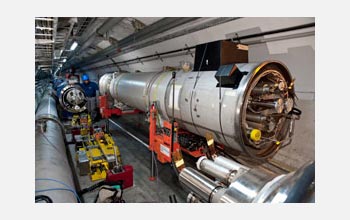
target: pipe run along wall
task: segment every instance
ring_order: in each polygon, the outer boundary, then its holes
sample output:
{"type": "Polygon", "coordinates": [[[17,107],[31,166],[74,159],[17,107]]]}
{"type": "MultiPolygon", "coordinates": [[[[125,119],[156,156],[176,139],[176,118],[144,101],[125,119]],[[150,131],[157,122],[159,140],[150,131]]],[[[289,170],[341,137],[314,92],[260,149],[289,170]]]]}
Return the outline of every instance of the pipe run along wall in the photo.
{"type": "Polygon", "coordinates": [[[289,115],[294,105],[294,90],[292,77],[287,68],[282,63],[275,61],[267,61],[262,63],[245,63],[235,64],[232,70],[236,74],[243,74],[237,88],[230,86],[219,86],[217,71],[187,72],[178,71],[176,74],[174,100],[174,106],[172,106],[173,88],[172,72],[150,73],[125,73],[102,77],[100,81],[100,91],[127,105],[147,112],[152,104],[156,105],[158,111],[164,120],[170,120],[172,116],[172,108],[174,107],[174,116],[180,127],[191,132],[204,137],[208,133],[212,133],[216,142],[220,143],[233,150],[243,152],[255,158],[266,158],[276,153],[280,146],[290,143],[295,119],[289,115]],[[255,135],[262,137],[254,139],[251,134],[254,129],[255,135]]]}
{"type": "Polygon", "coordinates": [[[68,162],[62,129],[59,123],[60,122],[57,116],[56,103],[55,99],[51,96],[52,92],[52,89],[47,89],[37,109],[36,114],[35,143],[35,195],[45,195],[51,198],[53,202],[59,202],[74,203],[78,201],[74,193],[75,189],[73,178],[70,166],[68,162]],[[55,182],[54,180],[62,182],[62,183],[55,182]]]}

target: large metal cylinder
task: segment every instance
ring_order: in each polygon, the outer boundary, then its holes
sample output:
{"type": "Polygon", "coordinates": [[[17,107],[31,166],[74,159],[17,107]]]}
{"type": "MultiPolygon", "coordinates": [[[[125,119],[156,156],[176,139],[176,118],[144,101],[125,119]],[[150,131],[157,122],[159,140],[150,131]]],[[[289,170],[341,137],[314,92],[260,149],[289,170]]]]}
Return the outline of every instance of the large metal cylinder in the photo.
{"type": "Polygon", "coordinates": [[[51,92],[49,88],[41,101],[36,112],[35,146],[35,179],[36,177],[35,185],[36,195],[45,195],[50,197],[53,202],[63,202],[70,203],[77,202],[77,199],[75,195],[71,190],[75,190],[73,178],[70,166],[68,162],[64,140],[62,128],[59,123],[57,115],[56,104],[55,99],[51,96],[51,92]],[[60,181],[61,183],[55,182],[56,181],[60,181]],[[66,186],[62,184],[63,183],[67,185],[66,186]]]}
{"type": "Polygon", "coordinates": [[[214,157],[213,159],[215,163],[230,170],[235,170],[237,171],[241,169],[248,170],[249,168],[241,164],[227,158],[223,156],[216,156],[218,157],[214,157]]]}
{"type": "Polygon", "coordinates": [[[186,167],[180,172],[179,177],[180,182],[186,187],[197,195],[199,199],[206,202],[210,202],[211,200],[211,195],[221,188],[218,184],[215,183],[207,177],[190,167],[186,167]]]}
{"type": "Polygon", "coordinates": [[[66,85],[61,91],[59,97],[59,101],[62,107],[67,111],[74,113],[79,113],[85,111],[87,108],[86,103],[87,105],[87,98],[83,89],[77,84],[74,85],[66,85]]]}
{"type": "Polygon", "coordinates": [[[99,80],[99,91],[100,95],[110,95],[110,86],[113,79],[117,77],[117,76],[121,74],[120,72],[115,72],[113,73],[108,73],[103,75],[99,80]]]}
{"type": "MultiPolygon", "coordinates": [[[[220,87],[216,77],[217,71],[187,72],[177,71],[175,83],[174,116],[180,127],[203,137],[207,133],[213,133],[215,141],[224,145],[228,148],[245,153],[256,158],[266,158],[276,153],[279,147],[290,140],[292,129],[289,127],[294,125],[292,117],[288,117],[291,102],[287,98],[294,98],[294,90],[291,76],[288,70],[282,63],[275,61],[269,61],[259,64],[254,63],[240,64],[234,66],[243,74],[237,88],[230,86],[220,87]],[[263,121],[256,127],[252,126],[247,115],[251,116],[252,113],[264,115],[267,122],[263,121]],[[270,129],[261,131],[261,138],[252,140],[251,134],[254,129],[269,127],[270,129]],[[267,93],[252,93],[253,89],[262,86],[270,87],[267,93]],[[264,102],[260,106],[255,102],[264,102]],[[288,103],[288,107],[282,103],[288,103]]],[[[172,115],[172,84],[172,72],[163,72],[161,73],[127,73],[121,74],[112,80],[110,84],[110,94],[116,100],[130,106],[147,112],[151,104],[155,102],[162,119],[169,120],[172,115]]]]}
{"type": "Polygon", "coordinates": [[[236,170],[230,170],[217,164],[203,156],[204,157],[199,158],[197,162],[197,168],[205,173],[210,175],[211,176],[216,178],[225,183],[229,183],[231,176],[233,176],[236,172],[236,170]]]}
{"type": "Polygon", "coordinates": [[[113,74],[104,74],[99,80],[99,91],[100,95],[108,95],[109,93],[109,87],[111,82],[113,78],[113,74]]]}
{"type": "MultiPolygon", "coordinates": [[[[297,170],[290,173],[281,175],[260,167],[250,169],[248,168],[244,168],[244,172],[239,172],[229,181],[222,181],[220,185],[214,182],[202,174],[191,168],[184,168],[180,173],[180,182],[186,186],[186,188],[192,192],[190,197],[197,198],[204,202],[219,203],[275,203],[312,201],[312,197],[314,196],[314,187],[313,183],[314,179],[315,167],[314,162],[309,162],[297,170]]],[[[210,166],[208,166],[202,170],[206,172],[210,166]]],[[[196,199],[190,199],[189,202],[196,202],[196,199]]],[[[199,162],[202,163],[207,160],[200,159],[199,162]]]]}

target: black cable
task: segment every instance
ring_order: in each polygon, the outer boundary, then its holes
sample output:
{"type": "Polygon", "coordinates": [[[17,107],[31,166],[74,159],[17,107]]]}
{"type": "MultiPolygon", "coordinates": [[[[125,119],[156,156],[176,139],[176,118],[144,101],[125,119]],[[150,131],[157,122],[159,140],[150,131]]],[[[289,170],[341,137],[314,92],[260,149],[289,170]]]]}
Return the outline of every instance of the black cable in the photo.
{"type": "Polygon", "coordinates": [[[119,185],[122,189],[123,185],[123,181],[121,180],[114,182],[107,182],[106,180],[102,180],[104,181],[101,181],[95,184],[90,186],[90,187],[85,188],[78,192],[79,197],[80,196],[88,192],[90,192],[94,190],[99,187],[103,186],[104,185],[112,186],[115,185],[119,185]]]}
{"type": "Polygon", "coordinates": [[[177,203],[176,195],[174,193],[173,196],[174,203],[177,203]]]}
{"type": "MultiPolygon", "coordinates": [[[[172,113],[171,130],[171,146],[170,151],[171,155],[173,152],[174,138],[174,126],[175,122],[174,113],[175,95],[175,85],[176,73],[175,70],[172,74],[173,84],[172,104],[172,113]]],[[[178,169],[177,171],[176,166],[173,159],[172,155],[171,156],[171,164],[173,168],[174,172],[177,177],[179,176],[178,169]]]]}
{"type": "Polygon", "coordinates": [[[194,121],[193,116],[193,107],[192,109],[193,96],[194,90],[196,86],[198,81],[199,75],[204,59],[207,49],[208,42],[207,44],[206,42],[204,50],[201,60],[201,61],[196,77],[194,85],[191,92],[190,106],[191,112],[190,110],[191,116],[191,118],[192,126],[196,129],[197,133],[200,133],[197,127],[193,122],[194,121]]]}
{"type": "Polygon", "coordinates": [[[222,116],[222,94],[221,90],[222,86],[221,75],[220,73],[219,80],[219,121],[221,133],[225,142],[226,142],[227,146],[229,146],[228,142],[227,141],[223,131],[221,118],[222,116]]]}
{"type": "Polygon", "coordinates": [[[123,189],[121,185],[120,184],[120,189],[121,195],[118,197],[117,195],[119,191],[118,189],[112,188],[108,188],[104,186],[101,187],[96,197],[95,198],[94,203],[96,203],[99,197],[99,194],[102,189],[108,190],[111,191],[115,191],[112,196],[108,197],[112,199],[112,203],[125,203],[125,201],[126,200],[122,199],[123,191],[123,189]]]}
{"type": "Polygon", "coordinates": [[[41,201],[45,201],[47,203],[53,203],[52,199],[48,196],[44,195],[38,195],[36,196],[35,197],[35,201],[36,203],[41,201]]]}
{"type": "Polygon", "coordinates": [[[303,113],[302,112],[300,109],[293,107],[291,113],[295,115],[299,116],[303,113]]]}
{"type": "Polygon", "coordinates": [[[306,28],[315,27],[315,23],[313,22],[314,23],[310,23],[296,26],[285,28],[269,31],[253,34],[242,36],[234,38],[233,39],[233,40],[237,40],[239,41],[245,39],[258,37],[268,35],[276,34],[284,32],[292,31],[306,28]]]}
{"type": "Polygon", "coordinates": [[[105,180],[103,181],[101,181],[95,184],[90,186],[90,187],[85,188],[78,192],[78,195],[81,196],[86,193],[89,192],[90,192],[103,185],[106,185],[107,184],[105,180]]]}

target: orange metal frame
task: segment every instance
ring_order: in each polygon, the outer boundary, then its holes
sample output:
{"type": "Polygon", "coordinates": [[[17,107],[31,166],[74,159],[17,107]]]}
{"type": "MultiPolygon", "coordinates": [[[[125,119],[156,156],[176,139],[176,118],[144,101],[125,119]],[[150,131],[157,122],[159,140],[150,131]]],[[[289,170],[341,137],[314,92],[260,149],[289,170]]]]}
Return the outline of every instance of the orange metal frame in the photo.
{"type": "MultiPolygon", "coordinates": [[[[153,104],[150,110],[150,117],[149,138],[149,149],[157,154],[157,159],[162,163],[170,163],[172,160],[172,153],[176,151],[180,150],[180,146],[178,142],[176,140],[174,143],[172,151],[171,148],[171,133],[170,131],[168,135],[166,134],[157,134],[157,111],[154,105],[153,104]]],[[[168,121],[164,121],[163,126],[163,127],[169,129],[171,132],[171,125],[168,121]]],[[[175,135],[177,136],[177,123],[175,123],[174,126],[175,135]]]]}
{"type": "Polygon", "coordinates": [[[108,118],[112,116],[112,115],[116,115],[118,116],[128,114],[136,114],[141,112],[143,112],[137,109],[136,109],[129,111],[124,111],[118,108],[114,108],[110,109],[108,105],[107,95],[103,95],[105,96],[99,96],[99,107],[102,118],[108,118]]]}
{"type": "Polygon", "coordinates": [[[163,122],[163,128],[169,129],[170,132],[168,134],[162,133],[157,135],[157,110],[153,104],[150,110],[150,115],[149,122],[150,120],[149,135],[149,149],[157,154],[157,159],[162,163],[170,163],[172,160],[172,155],[176,152],[182,151],[192,156],[197,158],[204,155],[202,147],[195,151],[190,151],[185,148],[182,148],[178,142],[178,134],[179,132],[178,125],[175,121],[174,126],[175,135],[174,140],[173,148],[171,151],[171,130],[172,126],[170,122],[166,121],[163,122]]]}

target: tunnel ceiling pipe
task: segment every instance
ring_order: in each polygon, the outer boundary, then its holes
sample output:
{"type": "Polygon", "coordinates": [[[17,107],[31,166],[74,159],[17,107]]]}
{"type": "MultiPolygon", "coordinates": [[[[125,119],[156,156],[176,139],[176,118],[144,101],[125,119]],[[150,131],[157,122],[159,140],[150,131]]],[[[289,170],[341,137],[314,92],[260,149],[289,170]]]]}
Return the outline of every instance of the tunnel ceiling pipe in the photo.
{"type": "MultiPolygon", "coordinates": [[[[201,23],[193,27],[186,28],[182,30],[154,39],[151,39],[143,43],[137,44],[126,48],[119,52],[115,51],[107,56],[110,58],[111,57],[115,58],[124,54],[150,46],[156,44],[169,40],[182,36],[198,31],[209,28],[213,26],[219,25],[225,23],[235,20],[240,19],[240,17],[226,17],[222,18],[218,18],[201,23]]],[[[86,66],[90,65],[93,63],[89,63],[87,64],[83,66],[86,66]]],[[[160,53],[159,55],[164,55],[164,53],[160,53]]],[[[84,68],[84,70],[88,69],[89,71],[89,68],[84,68]]],[[[189,47],[192,48],[196,48],[194,47],[189,47]]],[[[185,48],[188,49],[190,48],[185,48]]]]}
{"type": "MultiPolygon", "coordinates": [[[[241,63],[235,65],[236,70],[243,74],[237,88],[227,87],[218,88],[218,82],[215,77],[217,71],[191,72],[185,73],[181,71],[177,72],[175,84],[175,118],[180,127],[198,135],[205,137],[206,133],[213,133],[215,141],[224,145],[229,149],[242,152],[254,158],[268,158],[275,154],[279,148],[291,140],[294,121],[285,105],[281,105],[282,113],[276,113],[274,108],[269,108],[273,104],[255,105],[252,101],[259,101],[269,103],[282,99],[283,103],[294,96],[294,88],[289,88],[292,83],[292,78],[287,68],[281,63],[277,61],[267,61],[259,64],[253,63],[241,63]],[[252,112],[266,116],[268,120],[257,125],[247,119],[246,115],[252,112]],[[266,84],[271,88],[271,92],[265,96],[252,95],[252,89],[266,84]],[[257,128],[262,133],[258,139],[253,134],[258,134],[257,128]],[[220,101],[220,91],[222,96],[220,101]]],[[[172,107],[171,72],[161,72],[159,73],[126,73],[118,75],[110,83],[110,94],[117,101],[127,105],[147,112],[151,104],[155,102],[159,113],[163,119],[170,121],[172,107]]]]}
{"type": "Polygon", "coordinates": [[[290,27],[279,29],[269,31],[253,34],[251,34],[243,36],[239,36],[236,38],[232,38],[232,40],[236,40],[238,41],[248,39],[265,36],[268,35],[277,34],[292,31],[308,28],[315,27],[315,22],[311,23],[300,25],[290,27]]]}
{"type": "Polygon", "coordinates": [[[77,200],[76,195],[71,190],[75,190],[75,188],[71,168],[68,162],[64,140],[61,130],[62,129],[59,123],[55,122],[55,120],[43,120],[46,118],[50,118],[59,120],[58,118],[55,99],[51,96],[52,92],[49,88],[41,101],[37,110],[36,115],[35,142],[35,177],[37,181],[35,181],[35,190],[38,191],[45,190],[42,192],[37,192],[36,195],[44,195],[50,197],[55,202],[75,203],[77,200]],[[53,180],[62,182],[68,186],[66,186],[53,180]]]}
{"type": "Polygon", "coordinates": [[[102,35],[103,35],[109,31],[118,24],[125,18],[123,17],[111,17],[113,18],[108,18],[105,23],[102,24],[96,31],[97,34],[102,35]]]}
{"type": "MultiPolygon", "coordinates": [[[[88,36],[84,36],[84,37],[79,43],[81,46],[77,49],[72,54],[69,58],[67,62],[69,63],[73,57],[79,54],[83,54],[81,53],[86,50],[88,47],[92,45],[98,36],[103,36],[106,32],[110,30],[115,26],[121,22],[124,18],[122,17],[116,17],[114,18],[107,18],[103,23],[99,24],[96,25],[98,25],[95,31],[89,31],[88,36]]],[[[98,21],[97,19],[96,22],[90,27],[94,27],[98,21]]]]}
{"type": "Polygon", "coordinates": [[[172,17],[168,18],[164,18],[158,21],[131,35],[119,41],[117,45],[113,45],[85,59],[81,62],[75,62],[64,65],[67,66],[75,65],[78,68],[85,65],[95,63],[101,61],[105,59],[120,48],[124,48],[136,42],[140,42],[141,41],[179,26],[198,19],[200,18],[195,17],[187,17],[181,18],[172,17]]]}
{"type": "Polygon", "coordinates": [[[150,61],[155,59],[164,58],[168,58],[166,57],[160,57],[172,54],[176,54],[176,56],[179,56],[184,55],[188,53],[194,53],[191,50],[195,49],[195,46],[191,46],[193,47],[187,47],[180,49],[169,51],[161,53],[154,54],[136,58],[131,59],[123,61],[115,62],[114,63],[96,67],[88,68],[84,68],[85,71],[89,71],[94,70],[111,67],[127,65],[131,63],[132,62],[137,63],[141,61],[145,62],[150,61]],[[144,60],[148,59],[147,60],[147,61],[144,60]]]}

